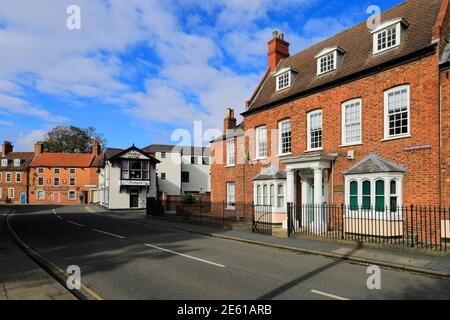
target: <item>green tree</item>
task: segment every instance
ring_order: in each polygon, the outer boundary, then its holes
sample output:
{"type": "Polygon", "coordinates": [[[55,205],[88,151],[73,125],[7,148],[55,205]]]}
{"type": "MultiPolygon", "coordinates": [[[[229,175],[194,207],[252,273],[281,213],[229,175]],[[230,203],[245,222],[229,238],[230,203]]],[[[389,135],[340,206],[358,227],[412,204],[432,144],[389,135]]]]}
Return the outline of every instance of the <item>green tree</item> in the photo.
{"type": "Polygon", "coordinates": [[[57,126],[47,133],[43,141],[40,142],[44,144],[45,151],[59,153],[63,152],[68,153],[75,153],[79,152],[84,153],[88,153],[92,151],[92,141],[97,140],[100,142],[101,146],[105,146],[106,141],[103,137],[103,135],[97,132],[95,128],[91,127],[85,128],[81,128],[73,126],[57,126]]]}

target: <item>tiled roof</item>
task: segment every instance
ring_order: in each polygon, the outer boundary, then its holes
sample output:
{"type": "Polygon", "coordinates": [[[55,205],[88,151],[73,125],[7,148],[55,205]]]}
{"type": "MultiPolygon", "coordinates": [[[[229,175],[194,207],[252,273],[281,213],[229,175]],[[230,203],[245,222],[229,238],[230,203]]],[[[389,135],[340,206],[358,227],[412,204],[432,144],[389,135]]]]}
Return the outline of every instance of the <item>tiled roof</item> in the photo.
{"type": "MultiPolygon", "coordinates": [[[[9,160],[8,162],[8,166],[4,167],[0,166],[0,171],[25,171],[27,167],[27,166],[32,159],[35,153],[31,152],[9,152],[5,158],[9,160]],[[22,160],[21,163],[22,164],[18,167],[14,166],[14,159],[18,159],[22,160]]],[[[3,159],[1,155],[0,153],[0,159],[3,159]]]]}
{"type": "Polygon", "coordinates": [[[285,172],[281,172],[278,167],[274,166],[272,166],[262,170],[260,174],[253,178],[254,181],[267,180],[282,180],[286,179],[286,174],[285,172]]]}
{"type": "Polygon", "coordinates": [[[382,22],[398,18],[404,18],[409,24],[401,44],[398,48],[375,55],[373,53],[373,40],[371,30],[367,27],[366,22],[361,23],[290,57],[280,61],[277,69],[268,76],[261,89],[244,114],[248,114],[287,101],[292,98],[300,97],[332,84],[345,80],[384,64],[392,62],[433,46],[432,41],[432,32],[440,10],[442,0],[409,0],[383,13],[381,17],[382,22]],[[326,74],[321,76],[317,76],[317,65],[315,56],[324,48],[340,47],[345,52],[335,71],[326,74]],[[293,68],[298,72],[290,88],[276,92],[276,81],[275,72],[285,68],[293,68]]]}
{"type": "Polygon", "coordinates": [[[200,155],[209,156],[210,154],[210,148],[208,147],[199,147],[183,146],[167,145],[159,144],[156,144],[145,147],[143,150],[148,153],[153,154],[156,152],[169,152],[167,153],[183,152],[183,155],[200,155]]]}
{"type": "Polygon", "coordinates": [[[381,173],[398,172],[403,173],[407,171],[403,167],[380,156],[374,153],[370,153],[368,156],[349,169],[342,174],[346,175],[359,174],[377,173],[381,173]]]}
{"type": "Polygon", "coordinates": [[[41,154],[37,154],[30,164],[30,166],[35,167],[90,167],[93,161],[95,156],[89,153],[43,153],[41,154]]]}
{"type": "Polygon", "coordinates": [[[217,142],[221,141],[235,137],[239,137],[244,135],[244,122],[241,122],[234,130],[230,130],[225,134],[221,135],[220,137],[216,138],[210,142],[217,142]]]}

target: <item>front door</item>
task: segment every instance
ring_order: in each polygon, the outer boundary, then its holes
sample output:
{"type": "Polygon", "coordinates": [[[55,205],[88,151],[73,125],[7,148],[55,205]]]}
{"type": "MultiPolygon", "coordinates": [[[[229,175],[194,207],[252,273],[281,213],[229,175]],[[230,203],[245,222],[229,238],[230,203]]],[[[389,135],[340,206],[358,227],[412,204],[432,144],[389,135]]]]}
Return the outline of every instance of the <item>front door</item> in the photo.
{"type": "Polygon", "coordinates": [[[26,197],[26,193],[21,193],[20,196],[20,203],[22,204],[26,204],[27,200],[26,197]]]}
{"type": "Polygon", "coordinates": [[[53,204],[59,204],[60,202],[60,194],[56,192],[54,192],[53,195],[53,204]]]}
{"type": "Polygon", "coordinates": [[[138,208],[139,206],[139,189],[130,189],[130,208],[138,208]]]}

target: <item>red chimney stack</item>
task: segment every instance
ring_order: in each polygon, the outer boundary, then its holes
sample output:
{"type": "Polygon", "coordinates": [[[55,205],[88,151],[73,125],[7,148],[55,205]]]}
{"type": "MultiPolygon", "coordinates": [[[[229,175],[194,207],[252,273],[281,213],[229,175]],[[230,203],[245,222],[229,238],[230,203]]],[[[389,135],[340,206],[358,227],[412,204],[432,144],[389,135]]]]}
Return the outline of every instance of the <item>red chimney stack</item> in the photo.
{"type": "Polygon", "coordinates": [[[13,146],[11,142],[9,141],[4,141],[4,143],[2,145],[2,156],[3,158],[7,156],[10,152],[13,152],[13,146]]]}
{"type": "Polygon", "coordinates": [[[273,38],[268,44],[268,62],[270,71],[274,71],[281,60],[286,58],[290,56],[289,53],[289,43],[284,40],[284,33],[278,33],[278,31],[273,31],[273,38]]]}
{"type": "Polygon", "coordinates": [[[235,117],[234,110],[235,109],[229,108],[227,110],[226,116],[224,120],[224,133],[228,132],[226,131],[228,130],[237,128],[236,127],[236,125],[237,121],[235,117]]]}

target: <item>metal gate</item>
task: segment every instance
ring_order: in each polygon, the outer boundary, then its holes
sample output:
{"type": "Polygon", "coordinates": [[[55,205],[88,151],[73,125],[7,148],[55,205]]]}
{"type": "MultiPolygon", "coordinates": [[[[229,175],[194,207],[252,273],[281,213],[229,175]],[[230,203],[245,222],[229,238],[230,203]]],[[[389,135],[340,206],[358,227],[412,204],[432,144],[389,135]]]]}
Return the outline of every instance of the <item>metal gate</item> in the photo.
{"type": "Polygon", "coordinates": [[[272,219],[272,207],[263,205],[254,205],[252,212],[252,232],[259,233],[268,235],[272,235],[272,226],[273,228],[272,219]]]}

